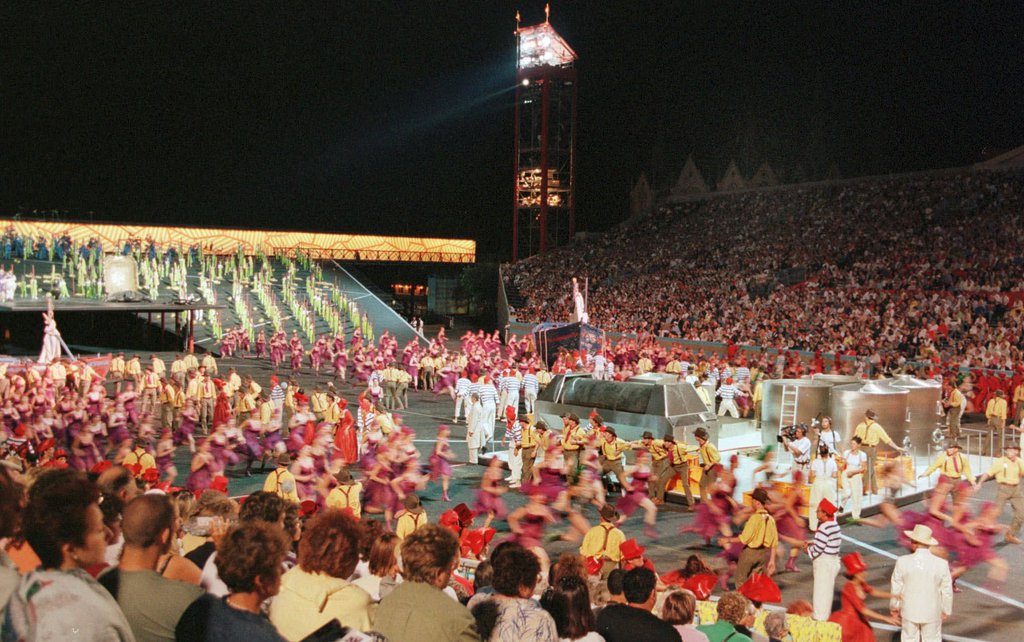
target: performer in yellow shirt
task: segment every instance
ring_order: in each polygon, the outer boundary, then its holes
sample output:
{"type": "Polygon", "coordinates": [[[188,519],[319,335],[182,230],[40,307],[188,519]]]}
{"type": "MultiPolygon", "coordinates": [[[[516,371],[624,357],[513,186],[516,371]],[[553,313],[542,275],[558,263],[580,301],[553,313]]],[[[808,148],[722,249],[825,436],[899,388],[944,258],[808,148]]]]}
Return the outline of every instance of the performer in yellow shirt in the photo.
{"type": "Polygon", "coordinates": [[[278,457],[277,464],[277,468],[267,476],[264,484],[263,491],[274,493],[287,500],[296,503],[300,502],[297,492],[296,483],[294,476],[290,471],[291,459],[287,453],[283,453],[278,457]]]}
{"type": "Polygon", "coordinates": [[[987,472],[978,479],[975,484],[976,489],[989,478],[994,478],[999,485],[995,502],[1001,515],[1006,503],[1010,503],[1013,515],[1013,519],[1005,537],[1007,542],[1013,544],[1020,544],[1021,540],[1017,537],[1024,522],[1024,497],[1020,489],[1021,479],[1024,474],[1024,463],[1020,458],[1020,445],[1015,441],[1010,441],[1003,445],[1004,456],[995,460],[987,472]]]}
{"type": "Polygon", "coordinates": [[[739,537],[722,538],[718,541],[724,548],[728,543],[738,542],[745,545],[738,560],[734,580],[737,586],[743,585],[752,572],[760,572],[770,575],[775,571],[775,559],[778,542],[778,533],[775,520],[767,510],[768,494],[764,488],[756,488],[751,495],[754,512],[747,521],[739,537]]]}
{"type": "Polygon", "coordinates": [[[878,443],[883,442],[899,452],[904,452],[889,436],[883,427],[875,421],[877,414],[870,409],[865,412],[865,420],[857,425],[853,435],[861,439],[861,448],[868,458],[867,468],[868,486],[872,494],[877,494],[878,490],[877,481],[875,473],[878,443]]]}
{"type": "Polygon", "coordinates": [[[1003,390],[995,390],[995,397],[988,400],[985,413],[988,428],[992,431],[995,442],[995,446],[992,452],[994,452],[1005,442],[1005,431],[1008,407],[1003,390]]]}
{"type": "Polygon", "coordinates": [[[605,504],[599,511],[601,519],[599,524],[589,529],[582,541],[579,551],[584,558],[590,575],[599,575],[605,580],[609,573],[616,568],[621,560],[620,546],[626,539],[623,533],[617,526],[620,515],[611,504],[605,504]]]}
{"type": "Polygon", "coordinates": [[[396,521],[395,534],[401,539],[403,539],[422,526],[428,524],[428,519],[422,507],[418,496],[414,494],[408,494],[403,500],[404,509],[400,511],[396,514],[396,521]]]}
{"type": "Polygon", "coordinates": [[[929,503],[930,510],[936,511],[940,510],[943,503],[958,482],[963,480],[974,484],[975,478],[971,471],[968,459],[961,452],[960,444],[952,440],[947,444],[944,452],[940,453],[935,460],[918,478],[928,477],[937,470],[941,473],[929,503]]]}
{"type": "Polygon", "coordinates": [[[361,495],[363,487],[360,481],[354,481],[348,469],[342,469],[335,476],[338,483],[329,493],[325,501],[326,507],[344,510],[349,510],[356,519],[361,519],[361,495]]]}
{"type": "Polygon", "coordinates": [[[721,460],[720,455],[716,447],[710,443],[707,430],[702,427],[696,430],[694,434],[699,446],[698,452],[699,456],[699,464],[702,469],[702,476],[699,483],[699,489],[701,502],[710,502],[711,494],[718,477],[718,470],[721,460]]]}

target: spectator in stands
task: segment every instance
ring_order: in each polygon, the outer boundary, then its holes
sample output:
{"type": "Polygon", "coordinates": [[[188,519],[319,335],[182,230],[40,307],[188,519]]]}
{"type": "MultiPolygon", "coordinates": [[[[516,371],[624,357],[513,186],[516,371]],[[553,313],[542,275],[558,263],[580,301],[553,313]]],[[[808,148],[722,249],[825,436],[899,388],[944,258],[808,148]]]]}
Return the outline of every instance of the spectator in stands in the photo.
{"type": "MultiPolygon", "coordinates": [[[[239,523],[258,522],[272,524],[284,531],[287,502],[276,494],[264,491],[259,491],[248,496],[239,511],[239,523]]],[[[213,552],[202,567],[201,585],[210,593],[216,596],[223,596],[227,594],[229,587],[220,577],[219,565],[217,560],[218,552],[213,552]]],[[[289,543],[289,552],[291,547],[289,543]]]]}
{"type": "Polygon", "coordinates": [[[603,638],[595,631],[596,623],[594,611],[591,607],[590,592],[586,581],[574,575],[568,575],[563,577],[545,593],[542,604],[554,620],[559,638],[561,640],[587,642],[603,642],[603,638]]]}
{"type": "Polygon", "coordinates": [[[451,530],[435,524],[428,524],[415,531],[402,541],[400,553],[404,581],[382,600],[377,612],[375,630],[384,635],[392,642],[417,642],[424,640],[476,642],[479,638],[473,616],[469,610],[442,592],[458,562],[459,541],[451,530]]]}
{"type": "Polygon", "coordinates": [[[89,640],[134,639],[130,626],[114,598],[83,569],[87,567],[102,564],[107,546],[97,487],[83,473],[69,469],[44,471],[31,487],[22,520],[22,534],[41,561],[41,567],[22,577],[8,608],[7,618],[13,638],[28,640],[61,640],[76,637],[89,640]]]}
{"type": "Polygon", "coordinates": [[[683,642],[708,642],[707,635],[697,630],[693,624],[696,608],[696,597],[691,591],[683,589],[677,589],[671,591],[666,595],[661,608],[661,619],[674,626],[683,642]]]}
{"type": "Polygon", "coordinates": [[[382,597],[382,585],[388,585],[390,591],[396,585],[399,572],[399,567],[396,555],[400,541],[396,534],[388,532],[379,534],[372,543],[368,557],[368,573],[362,574],[353,583],[368,593],[374,601],[379,601],[382,597]]]}
{"type": "Polygon", "coordinates": [[[493,597],[497,606],[497,618],[489,639],[495,642],[517,642],[521,640],[533,640],[537,642],[555,642],[559,638],[554,621],[549,613],[539,606],[532,598],[540,577],[541,565],[535,554],[517,543],[507,543],[497,548],[490,560],[493,570],[492,584],[496,592],[493,597]]]}
{"type": "MultiPolygon", "coordinates": [[[[13,480],[10,474],[5,466],[0,465],[0,540],[6,541],[17,533],[21,514],[21,506],[22,492],[20,484],[13,480]]],[[[16,566],[8,557],[2,548],[0,548],[0,613],[5,612],[8,603],[17,586],[20,579],[16,566]]]]}
{"type": "Polygon", "coordinates": [[[786,613],[778,611],[772,611],[765,616],[764,626],[770,642],[782,642],[787,638],[789,631],[786,613]]]}
{"type": "Polygon", "coordinates": [[[363,631],[371,629],[374,610],[371,597],[365,590],[348,581],[358,562],[358,545],[361,528],[357,520],[345,511],[333,509],[319,513],[308,522],[299,545],[298,565],[283,575],[279,594],[271,605],[270,619],[282,636],[290,640],[300,640],[334,618],[343,626],[363,631]]]}
{"type": "Polygon", "coordinates": [[[289,540],[279,525],[251,519],[232,527],[218,543],[217,551],[219,575],[229,591],[222,599],[209,594],[193,603],[182,616],[176,634],[177,640],[204,640],[208,642],[226,642],[240,640],[248,642],[280,642],[284,640],[260,610],[264,601],[276,595],[281,583],[282,563],[289,548],[289,540]]]}
{"type": "Polygon", "coordinates": [[[738,632],[737,627],[741,626],[746,617],[749,601],[741,593],[733,591],[723,594],[719,599],[717,607],[718,620],[712,624],[698,625],[697,630],[704,633],[710,642],[722,642],[726,640],[730,642],[752,642],[750,637],[738,632]]]}
{"type": "Polygon", "coordinates": [[[197,586],[164,578],[156,571],[159,558],[169,550],[177,527],[175,507],[166,495],[150,494],[137,497],[126,506],[123,515],[124,550],[118,565],[100,576],[99,581],[118,602],[138,641],[171,641],[175,639],[175,630],[183,614],[192,603],[203,595],[203,591],[197,586]]]}
{"type": "Polygon", "coordinates": [[[656,598],[657,575],[652,571],[644,567],[638,567],[627,572],[623,579],[623,588],[626,604],[608,604],[599,614],[597,620],[597,631],[608,642],[631,642],[637,639],[638,631],[643,631],[644,639],[654,642],[678,642],[680,638],[674,627],[652,614],[656,598]]]}

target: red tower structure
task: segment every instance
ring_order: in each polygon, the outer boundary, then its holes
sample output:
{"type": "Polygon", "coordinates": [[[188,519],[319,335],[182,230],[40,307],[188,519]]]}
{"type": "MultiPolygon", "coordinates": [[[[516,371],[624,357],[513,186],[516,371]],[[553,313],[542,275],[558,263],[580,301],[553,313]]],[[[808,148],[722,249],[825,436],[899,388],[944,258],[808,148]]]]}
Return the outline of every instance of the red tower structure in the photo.
{"type": "Polygon", "coordinates": [[[549,9],[546,5],[544,23],[522,28],[517,12],[517,82],[515,109],[515,158],[514,179],[513,260],[545,252],[571,241],[575,230],[575,158],[577,75],[574,65],[578,56],[548,22],[549,9]]]}

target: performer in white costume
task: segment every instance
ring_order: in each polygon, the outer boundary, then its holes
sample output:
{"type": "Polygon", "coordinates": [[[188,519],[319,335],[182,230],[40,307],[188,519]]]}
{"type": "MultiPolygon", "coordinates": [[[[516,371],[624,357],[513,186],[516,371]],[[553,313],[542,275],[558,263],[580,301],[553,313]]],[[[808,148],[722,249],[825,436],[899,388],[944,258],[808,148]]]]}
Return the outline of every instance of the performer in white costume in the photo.
{"type": "Polygon", "coordinates": [[[576,277],[572,277],[572,289],[574,305],[574,318],[571,320],[575,322],[588,323],[589,321],[588,315],[586,309],[586,302],[580,290],[576,277]]]}
{"type": "Polygon", "coordinates": [[[61,356],[61,338],[54,317],[53,304],[52,299],[48,299],[48,311],[43,313],[44,323],[44,337],[41,352],[37,362],[48,365],[61,356]]]}

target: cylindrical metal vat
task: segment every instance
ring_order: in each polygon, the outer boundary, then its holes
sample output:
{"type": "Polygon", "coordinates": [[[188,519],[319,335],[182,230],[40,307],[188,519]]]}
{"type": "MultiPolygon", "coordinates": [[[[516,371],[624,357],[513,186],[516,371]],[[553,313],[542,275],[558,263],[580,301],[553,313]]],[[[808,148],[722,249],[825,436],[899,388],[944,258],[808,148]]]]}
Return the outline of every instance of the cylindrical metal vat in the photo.
{"type": "Polygon", "coordinates": [[[811,375],[811,380],[826,382],[834,386],[855,383],[861,383],[865,381],[864,379],[858,376],[851,375],[831,374],[818,373],[811,375]]]}
{"type": "Polygon", "coordinates": [[[935,450],[932,435],[939,422],[944,419],[940,402],[941,396],[941,385],[938,381],[918,379],[908,375],[901,375],[895,378],[882,381],[895,389],[902,389],[908,391],[906,434],[910,436],[911,443],[917,455],[927,456],[935,450]]]}
{"type": "Polygon", "coordinates": [[[829,410],[831,384],[810,379],[775,379],[763,381],[762,386],[761,418],[762,424],[762,445],[776,445],[780,421],[783,415],[783,392],[791,387],[796,389],[796,419],[790,423],[806,423],[810,425],[815,417],[829,410]]]}
{"type": "Polygon", "coordinates": [[[834,429],[839,431],[843,441],[847,442],[853,436],[855,427],[865,419],[865,412],[870,409],[876,413],[875,421],[883,427],[895,443],[901,444],[907,429],[907,412],[909,392],[905,389],[895,388],[883,382],[875,381],[842,385],[832,388],[831,401],[831,413],[834,429]]]}

